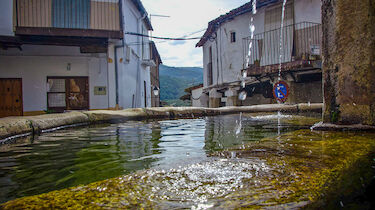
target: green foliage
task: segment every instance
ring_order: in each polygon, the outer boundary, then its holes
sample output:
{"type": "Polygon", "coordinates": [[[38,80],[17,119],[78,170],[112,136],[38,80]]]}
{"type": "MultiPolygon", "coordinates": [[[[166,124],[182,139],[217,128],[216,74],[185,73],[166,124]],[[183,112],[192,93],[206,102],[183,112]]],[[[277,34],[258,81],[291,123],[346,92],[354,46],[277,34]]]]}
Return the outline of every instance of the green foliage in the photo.
{"type": "MultiPolygon", "coordinates": [[[[174,100],[178,100],[182,96],[186,94],[184,90],[189,87],[203,83],[203,72],[202,68],[196,67],[172,67],[161,65],[159,73],[160,79],[160,99],[163,101],[174,100]]],[[[172,101],[172,103],[176,103],[178,101],[172,101]]],[[[182,102],[177,103],[181,104],[182,102]]]]}

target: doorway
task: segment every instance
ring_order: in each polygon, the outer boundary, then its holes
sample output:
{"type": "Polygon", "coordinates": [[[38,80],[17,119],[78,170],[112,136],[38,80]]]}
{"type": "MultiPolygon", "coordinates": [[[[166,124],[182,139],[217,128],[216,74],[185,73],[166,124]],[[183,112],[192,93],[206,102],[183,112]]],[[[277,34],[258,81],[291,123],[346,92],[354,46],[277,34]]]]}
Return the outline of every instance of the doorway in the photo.
{"type": "Polygon", "coordinates": [[[22,83],[22,79],[18,78],[14,79],[8,79],[0,78],[0,117],[15,116],[22,116],[23,114],[23,108],[22,83]]]}
{"type": "Polygon", "coordinates": [[[88,77],[47,77],[47,97],[48,109],[55,112],[62,112],[65,110],[89,110],[89,92],[88,77]]]}

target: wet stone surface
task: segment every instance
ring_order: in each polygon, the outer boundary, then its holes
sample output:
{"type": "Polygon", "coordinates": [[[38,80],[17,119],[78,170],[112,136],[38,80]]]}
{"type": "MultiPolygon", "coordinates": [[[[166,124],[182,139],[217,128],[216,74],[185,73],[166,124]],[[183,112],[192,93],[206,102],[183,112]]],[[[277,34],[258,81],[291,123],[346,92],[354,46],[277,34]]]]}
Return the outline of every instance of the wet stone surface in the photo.
{"type": "Polygon", "coordinates": [[[110,179],[34,196],[27,197],[7,202],[1,206],[6,209],[17,208],[82,208],[130,208],[135,207],[168,209],[173,208],[190,208],[195,209],[218,208],[238,208],[242,207],[253,208],[292,208],[305,207],[309,208],[324,207],[339,208],[337,207],[371,208],[371,203],[365,192],[374,178],[375,155],[375,133],[313,132],[308,129],[299,130],[298,127],[303,127],[315,123],[313,118],[300,118],[282,117],[279,124],[275,115],[260,116],[248,115],[242,116],[242,126],[238,135],[234,134],[236,125],[233,121],[238,120],[238,115],[205,119],[206,123],[204,143],[206,157],[197,155],[195,161],[189,163],[185,162],[179,166],[163,167],[159,166],[110,179]],[[299,121],[298,126],[294,125],[289,121],[299,121]]]}

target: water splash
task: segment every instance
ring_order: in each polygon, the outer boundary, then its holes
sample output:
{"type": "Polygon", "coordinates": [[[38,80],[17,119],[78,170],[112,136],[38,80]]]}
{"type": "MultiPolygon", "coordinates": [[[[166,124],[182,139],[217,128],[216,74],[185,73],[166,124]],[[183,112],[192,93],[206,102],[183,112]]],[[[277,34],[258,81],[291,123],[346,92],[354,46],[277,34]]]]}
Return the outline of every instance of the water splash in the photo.
{"type": "Polygon", "coordinates": [[[246,91],[242,91],[239,95],[239,100],[244,101],[245,100],[247,96],[247,92],[246,91]]]}
{"type": "MultiPolygon", "coordinates": [[[[284,42],[283,31],[285,15],[285,9],[287,1],[288,0],[284,0],[283,2],[282,9],[281,23],[280,34],[280,46],[279,65],[278,78],[278,82],[282,81],[281,80],[282,63],[283,59],[283,54],[284,56],[283,49],[284,42]]],[[[279,109],[278,114],[278,136],[280,136],[281,130],[281,113],[279,109]]],[[[277,91],[280,92],[280,87],[278,84],[277,89],[277,91]]],[[[277,101],[280,105],[281,101],[278,100],[277,101]]]]}
{"type": "Polygon", "coordinates": [[[247,71],[243,71],[242,73],[242,77],[245,78],[247,77],[247,71]]]}
{"type": "MultiPolygon", "coordinates": [[[[246,59],[246,65],[245,69],[249,66],[250,62],[252,49],[253,45],[252,41],[254,37],[255,29],[254,20],[254,16],[255,16],[257,12],[257,7],[256,9],[257,1],[255,0],[253,0],[251,1],[252,5],[252,16],[250,19],[249,32],[250,30],[250,40],[248,48],[249,48],[248,53],[246,59]]],[[[242,88],[245,88],[246,84],[247,72],[247,70],[243,70],[245,71],[242,71],[241,85],[242,88]]],[[[242,92],[242,96],[240,93],[239,99],[241,100],[245,100],[246,98],[246,91],[245,94],[242,92]]]]}
{"type": "Polygon", "coordinates": [[[286,119],[291,118],[289,119],[293,118],[293,115],[287,115],[280,113],[281,114],[277,113],[278,114],[269,115],[265,115],[255,116],[251,117],[251,120],[276,120],[280,118],[281,119],[286,119]]]}
{"type": "Polygon", "coordinates": [[[246,67],[248,67],[250,63],[251,54],[252,44],[253,46],[252,40],[254,37],[255,30],[254,19],[255,14],[256,16],[257,10],[256,6],[257,2],[256,0],[252,0],[252,16],[250,20],[249,31],[250,29],[250,38],[248,54],[246,60],[246,67]]]}
{"type": "Polygon", "coordinates": [[[164,171],[151,170],[147,172],[147,183],[153,186],[152,191],[156,197],[163,199],[168,199],[172,201],[177,201],[186,206],[192,204],[191,209],[204,209],[213,207],[214,203],[209,202],[212,198],[225,196],[234,191],[243,188],[246,180],[253,179],[260,177],[273,171],[272,167],[262,160],[258,159],[215,159],[211,161],[202,162],[164,171]]]}
{"type": "Polygon", "coordinates": [[[246,82],[245,81],[241,81],[241,87],[244,88],[245,88],[246,84],[246,82]]]}
{"type": "Polygon", "coordinates": [[[277,127],[278,131],[278,136],[280,136],[281,132],[281,121],[282,115],[280,111],[279,110],[277,115],[279,117],[277,118],[278,120],[277,124],[278,123],[277,127]]]}
{"type": "Polygon", "coordinates": [[[235,133],[237,137],[240,132],[242,128],[242,112],[240,112],[239,122],[237,123],[236,132],[235,133]]]}
{"type": "Polygon", "coordinates": [[[281,76],[282,64],[284,52],[283,54],[283,48],[284,40],[283,31],[285,15],[285,9],[287,1],[288,0],[283,0],[282,11],[281,21],[280,36],[280,46],[279,50],[280,50],[279,60],[279,64],[278,81],[282,80],[281,79],[281,76]]]}

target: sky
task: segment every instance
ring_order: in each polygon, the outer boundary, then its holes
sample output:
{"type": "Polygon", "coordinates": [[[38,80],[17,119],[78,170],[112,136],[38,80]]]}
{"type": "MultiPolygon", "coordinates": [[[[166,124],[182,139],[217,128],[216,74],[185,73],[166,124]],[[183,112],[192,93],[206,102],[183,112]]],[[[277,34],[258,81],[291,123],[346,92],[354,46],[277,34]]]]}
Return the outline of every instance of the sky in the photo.
{"type": "MultiPolygon", "coordinates": [[[[200,37],[202,36],[210,21],[248,2],[250,0],[141,0],[149,15],[151,15],[151,20],[154,30],[151,34],[154,36],[180,38],[181,37],[198,31],[202,32],[194,34],[188,37],[200,37]],[[169,17],[157,17],[152,15],[158,15],[171,16],[169,17]]],[[[196,48],[195,45],[200,40],[184,41],[168,41],[156,40],[154,39],[155,42],[164,65],[182,67],[202,67],[203,57],[202,48],[196,48]]]]}

